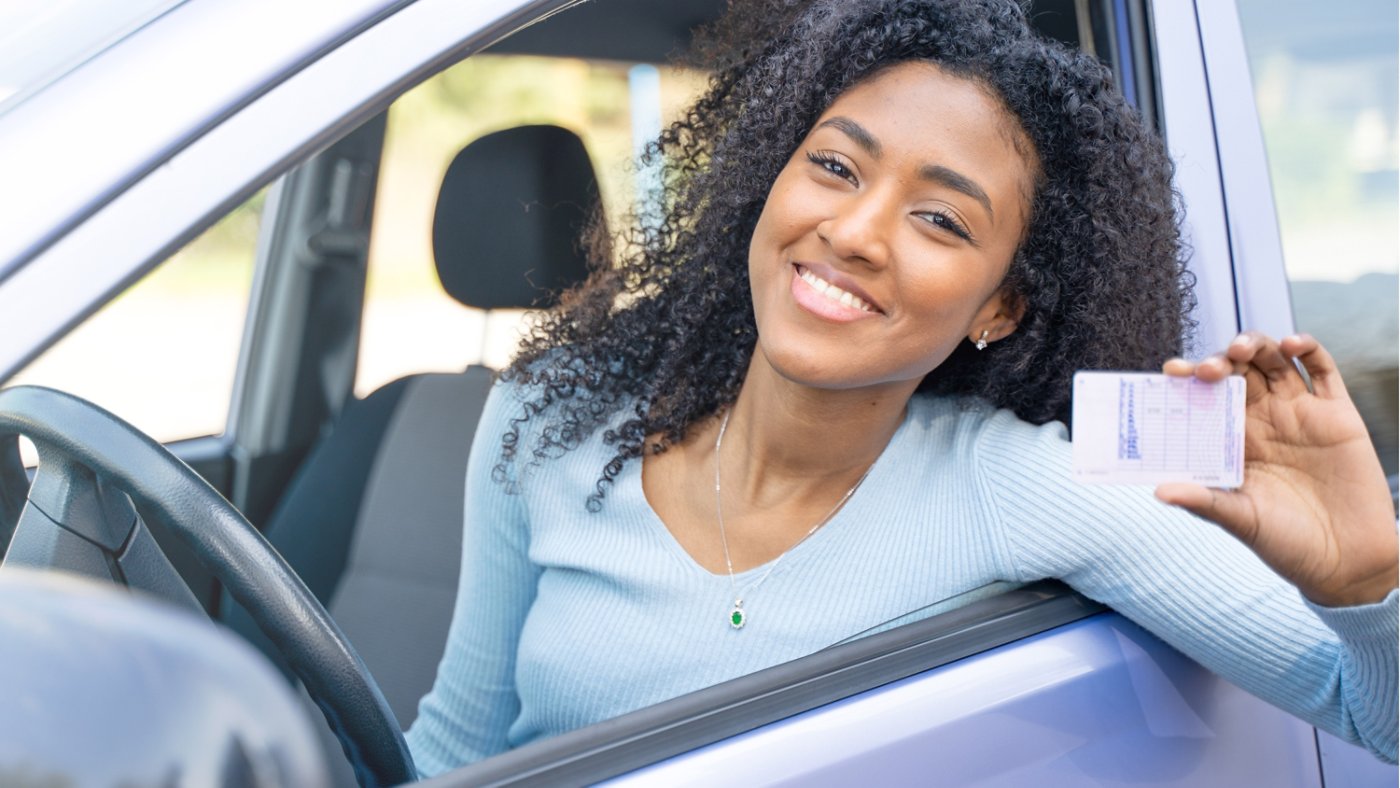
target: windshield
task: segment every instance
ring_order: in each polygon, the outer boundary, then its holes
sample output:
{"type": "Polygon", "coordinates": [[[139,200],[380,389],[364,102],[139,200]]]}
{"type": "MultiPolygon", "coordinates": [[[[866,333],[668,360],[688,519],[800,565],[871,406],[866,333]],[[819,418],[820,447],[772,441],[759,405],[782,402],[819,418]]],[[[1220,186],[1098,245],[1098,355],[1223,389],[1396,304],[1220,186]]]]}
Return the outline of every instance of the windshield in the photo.
{"type": "Polygon", "coordinates": [[[121,3],[112,3],[105,0],[20,0],[20,2],[0,4],[0,114],[7,112],[22,101],[185,0],[131,0],[121,3]]]}

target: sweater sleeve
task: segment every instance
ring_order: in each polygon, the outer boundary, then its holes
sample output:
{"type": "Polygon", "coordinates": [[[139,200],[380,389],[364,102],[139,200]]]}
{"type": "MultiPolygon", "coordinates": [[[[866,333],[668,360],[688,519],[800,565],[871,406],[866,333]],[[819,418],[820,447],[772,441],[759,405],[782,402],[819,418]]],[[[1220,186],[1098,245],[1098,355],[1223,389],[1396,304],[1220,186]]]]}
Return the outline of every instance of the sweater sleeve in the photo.
{"type": "Polygon", "coordinates": [[[501,439],[520,404],[509,384],[497,384],[488,396],[474,440],[467,469],[461,567],[456,601],[444,653],[431,691],[420,701],[418,718],[405,736],[420,776],[431,776],[507,750],[507,731],[521,709],[515,686],[515,665],[520,632],[535,595],[539,571],[528,558],[528,531],[523,498],[491,478],[500,454],[501,439]]]}
{"type": "Polygon", "coordinates": [[[1031,426],[1002,411],[989,419],[977,443],[977,470],[993,497],[1014,569],[1024,582],[1054,576],[1128,617],[1218,675],[1314,725],[1365,747],[1394,764],[1397,750],[1397,592],[1376,604],[1340,609],[1316,607],[1237,540],[1213,524],[1156,501],[1150,488],[1084,485],[1071,479],[1070,447],[1062,425],[1031,426]]]}

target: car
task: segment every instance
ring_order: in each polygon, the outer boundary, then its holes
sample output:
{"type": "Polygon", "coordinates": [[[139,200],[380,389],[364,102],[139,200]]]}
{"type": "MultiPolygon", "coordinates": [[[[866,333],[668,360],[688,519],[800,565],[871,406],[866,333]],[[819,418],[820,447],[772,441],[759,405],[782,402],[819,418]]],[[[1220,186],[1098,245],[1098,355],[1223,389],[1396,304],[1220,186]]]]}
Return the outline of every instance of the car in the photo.
{"type": "MultiPolygon", "coordinates": [[[[0,545],[7,566],[34,565],[118,579],[236,629],[332,712],[350,756],[325,748],[337,779],[382,785],[414,778],[397,728],[410,722],[442,647],[455,577],[462,470],[483,389],[507,352],[516,316],[580,275],[568,252],[581,212],[538,226],[597,191],[607,216],[645,202],[647,168],[578,177],[569,195],[514,195],[511,178],[554,189],[569,166],[549,158],[576,144],[541,122],[569,92],[531,93],[531,81],[595,86],[572,112],[597,121],[584,161],[659,130],[663,110],[704,83],[703,72],[665,65],[725,4],[720,0],[474,0],[305,0],[151,0],[114,6],[86,0],[29,20],[0,62],[0,290],[0,384],[0,432],[22,432],[39,447],[40,467],[29,493],[6,444],[0,451],[0,545]],[[447,294],[484,312],[397,301],[391,295],[425,276],[374,267],[396,256],[436,258],[447,294]],[[467,238],[433,216],[449,199],[452,206],[540,205],[522,228],[484,219],[467,238]],[[159,434],[177,464],[136,428],[67,394],[22,384],[70,389],[135,423],[189,409],[207,435],[159,434]],[[168,274],[173,306],[157,306],[141,289],[168,274]],[[50,360],[65,347],[77,348],[81,379],[50,360]],[[514,252],[543,237],[556,244],[530,264],[514,252]],[[71,511],[82,539],[39,522],[71,511]],[[208,297],[191,280],[217,279],[236,295],[208,297]],[[441,192],[408,174],[447,170],[441,192]],[[383,245],[395,225],[410,227],[400,248],[383,245]],[[494,164],[509,172],[500,183],[476,177],[494,164]],[[204,259],[190,251],[215,240],[224,244],[204,259]],[[203,396],[202,378],[227,397],[203,396]],[[432,159],[423,140],[446,141],[432,159]],[[524,82],[496,81],[509,68],[524,82]]],[[[929,607],[806,657],[499,755],[428,780],[427,785],[809,783],[1036,785],[1394,785],[1396,769],[1211,675],[1120,615],[1055,583],[991,587],[929,607]]],[[[1244,326],[1281,336],[1294,330],[1290,290],[1239,12],[1234,3],[1036,0],[1031,17],[1043,32],[1101,56],[1130,100],[1165,137],[1175,163],[1195,276],[1199,348],[1222,347],[1244,326]]]]}

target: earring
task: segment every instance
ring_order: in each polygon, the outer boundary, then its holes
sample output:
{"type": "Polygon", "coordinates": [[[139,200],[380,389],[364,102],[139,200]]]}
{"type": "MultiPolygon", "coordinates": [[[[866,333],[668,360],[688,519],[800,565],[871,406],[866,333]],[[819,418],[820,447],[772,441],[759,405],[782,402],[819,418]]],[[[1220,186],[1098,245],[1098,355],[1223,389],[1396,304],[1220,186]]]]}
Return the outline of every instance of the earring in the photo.
{"type": "Polygon", "coordinates": [[[976,348],[980,351],[985,350],[988,345],[987,338],[989,334],[989,330],[983,330],[979,338],[975,343],[976,348]]]}

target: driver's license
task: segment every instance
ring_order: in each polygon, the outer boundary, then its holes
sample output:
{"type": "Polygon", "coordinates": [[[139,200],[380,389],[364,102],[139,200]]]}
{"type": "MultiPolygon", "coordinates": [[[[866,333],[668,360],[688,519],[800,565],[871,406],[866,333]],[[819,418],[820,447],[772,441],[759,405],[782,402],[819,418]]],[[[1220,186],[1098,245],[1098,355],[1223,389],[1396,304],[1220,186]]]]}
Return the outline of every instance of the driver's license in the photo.
{"type": "Polygon", "coordinates": [[[1156,484],[1166,482],[1192,482],[1212,487],[1235,488],[1243,482],[1245,407],[1245,378],[1235,375],[1215,383],[1151,373],[1080,371],[1073,378],[1073,476],[1079,482],[1102,484],[1156,484]]]}

